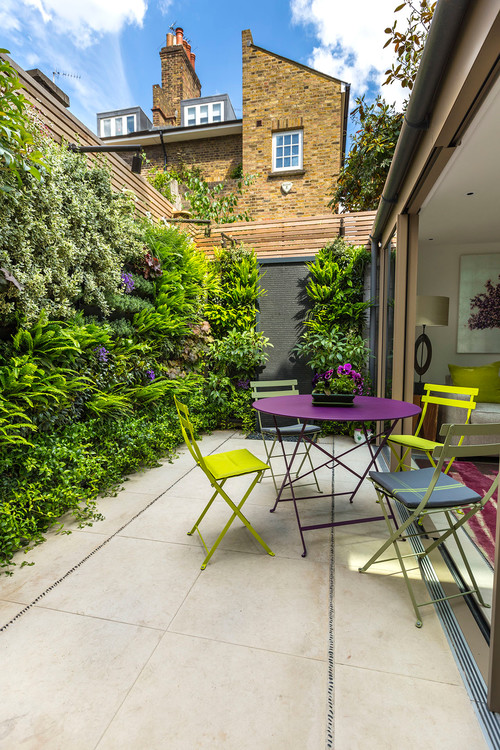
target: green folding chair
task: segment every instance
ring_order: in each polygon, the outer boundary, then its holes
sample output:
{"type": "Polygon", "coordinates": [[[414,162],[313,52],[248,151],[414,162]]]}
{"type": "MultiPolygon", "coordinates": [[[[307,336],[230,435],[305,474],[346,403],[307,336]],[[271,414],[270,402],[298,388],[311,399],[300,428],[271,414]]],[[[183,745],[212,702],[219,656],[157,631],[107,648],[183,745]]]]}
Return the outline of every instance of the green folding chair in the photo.
{"type": "MultiPolygon", "coordinates": [[[[369,476],[374,485],[388,530],[388,538],[377,551],[359,571],[366,572],[374,563],[398,560],[416,616],[416,627],[422,627],[419,608],[444,600],[475,594],[482,606],[490,606],[485,603],[467,558],[457,530],[486,505],[499,485],[500,472],[494,478],[489,489],[483,496],[441,471],[446,459],[470,457],[477,454],[478,445],[456,446],[454,442],[469,435],[489,437],[499,435],[500,424],[470,425],[443,425],[439,434],[445,437],[444,443],[434,449],[434,458],[438,459],[434,467],[403,472],[370,472],[369,476]],[[470,580],[471,587],[454,594],[417,602],[405,562],[406,558],[416,559],[421,569],[423,560],[452,535],[470,580]],[[389,518],[390,500],[395,501],[403,522],[394,530],[389,518]],[[425,530],[422,525],[425,518],[440,513],[436,522],[440,525],[448,524],[443,528],[425,530]],[[392,544],[397,557],[379,559],[392,544]],[[400,544],[412,544],[413,552],[402,555],[400,549],[400,544]],[[434,541],[425,547],[425,539],[429,540],[429,534],[434,541]]],[[[500,456],[500,443],[481,444],[481,455],[500,456]]]]}
{"type": "MultiPolygon", "coordinates": [[[[462,387],[434,384],[425,384],[421,402],[424,406],[414,435],[392,435],[387,439],[390,449],[398,461],[396,471],[401,470],[405,471],[410,469],[405,462],[411,450],[416,449],[424,452],[429,460],[432,466],[436,465],[431,454],[441,443],[420,437],[419,434],[423,426],[427,410],[429,404],[451,406],[463,409],[467,412],[463,423],[468,425],[472,411],[477,407],[474,398],[479,393],[479,388],[462,387]],[[400,455],[397,448],[407,448],[400,455]],[[450,398],[450,395],[456,395],[461,398],[450,398]]],[[[454,460],[453,456],[444,471],[448,473],[454,460]]],[[[463,443],[463,437],[461,437],[458,444],[463,443]]]]}
{"type": "MultiPolygon", "coordinates": [[[[303,425],[298,418],[293,424],[277,428],[263,425],[260,411],[257,413],[259,428],[266,452],[266,457],[276,491],[280,491],[276,479],[285,476],[285,472],[281,473],[275,472],[272,465],[273,460],[284,458],[282,452],[274,453],[279,437],[278,432],[284,437],[297,437],[301,434],[303,425]],[[270,441],[265,436],[274,438],[269,448],[270,441]]],[[[297,394],[299,393],[297,380],[279,380],[275,381],[251,381],[250,386],[253,398],[258,399],[297,394]]],[[[311,443],[305,443],[305,450],[297,452],[296,457],[303,456],[295,476],[298,477],[305,461],[308,460],[317,490],[321,492],[310,453],[311,443]]],[[[305,424],[304,434],[315,443],[322,428],[317,425],[305,424]]]]}
{"type": "Polygon", "coordinates": [[[237,516],[270,556],[274,554],[240,510],[265,470],[270,467],[245,449],[235,450],[211,455],[204,457],[201,453],[194,437],[194,429],[189,417],[189,409],[174,396],[174,400],[179,418],[182,434],[188,448],[194,460],[206,475],[215,491],[191,530],[187,534],[192,535],[196,530],[207,553],[200,570],[204,569],[237,516]],[[233,512],[233,513],[209,550],[198,527],[218,495],[222,496],[233,512]],[[243,497],[237,505],[232,501],[223,487],[227,479],[248,474],[256,474],[243,497]]]}

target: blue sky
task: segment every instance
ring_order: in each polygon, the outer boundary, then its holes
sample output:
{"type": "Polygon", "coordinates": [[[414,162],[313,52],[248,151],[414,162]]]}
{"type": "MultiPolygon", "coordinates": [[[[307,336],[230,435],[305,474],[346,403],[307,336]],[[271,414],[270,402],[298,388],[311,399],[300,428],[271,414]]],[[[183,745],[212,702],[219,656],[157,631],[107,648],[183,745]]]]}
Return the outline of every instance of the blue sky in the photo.
{"type": "MultiPolygon", "coordinates": [[[[241,117],[241,30],[251,28],[255,44],[351,83],[351,106],[356,95],[366,94],[368,100],[375,98],[392,57],[390,49],[383,50],[385,27],[393,25],[395,0],[289,0],[253,0],[241,4],[236,0],[63,0],[2,0],[0,11],[0,45],[10,50],[11,57],[24,69],[38,67],[52,79],[54,70],[69,75],[56,75],[55,82],[70,96],[72,113],[95,131],[95,112],[138,105],[151,117],[152,84],[161,83],[159,53],[171,24],[182,27],[196,57],[196,70],[202,85],[202,95],[228,93],[237,116],[241,117]]],[[[383,87],[382,92],[388,101],[402,103],[401,91],[383,87]]]]}

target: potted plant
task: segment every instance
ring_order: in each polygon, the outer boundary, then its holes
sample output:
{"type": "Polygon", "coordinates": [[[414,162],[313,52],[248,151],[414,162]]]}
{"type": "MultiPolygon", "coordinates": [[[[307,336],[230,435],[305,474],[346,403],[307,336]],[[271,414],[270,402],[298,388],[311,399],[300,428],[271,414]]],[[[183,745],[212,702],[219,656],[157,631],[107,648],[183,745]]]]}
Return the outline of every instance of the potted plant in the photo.
{"type": "Polygon", "coordinates": [[[312,383],[313,387],[312,396],[312,404],[325,406],[332,405],[336,406],[341,405],[353,405],[355,395],[363,395],[363,379],[360,373],[354,370],[350,362],[337,366],[337,369],[330,369],[323,373],[317,374],[313,377],[312,383]]]}

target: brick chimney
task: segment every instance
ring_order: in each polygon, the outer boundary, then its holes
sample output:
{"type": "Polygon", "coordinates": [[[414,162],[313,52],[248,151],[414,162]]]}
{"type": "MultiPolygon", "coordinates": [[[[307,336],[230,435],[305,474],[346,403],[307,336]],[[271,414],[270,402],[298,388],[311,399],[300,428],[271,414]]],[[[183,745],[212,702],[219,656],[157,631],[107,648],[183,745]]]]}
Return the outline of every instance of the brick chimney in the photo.
{"type": "Polygon", "coordinates": [[[201,97],[201,84],[194,70],[195,56],[191,51],[191,47],[185,39],[183,29],[179,27],[175,29],[175,35],[169,33],[166,37],[166,46],[160,50],[161,68],[161,85],[153,84],[153,125],[158,126],[173,127],[181,125],[181,100],[201,97]]]}

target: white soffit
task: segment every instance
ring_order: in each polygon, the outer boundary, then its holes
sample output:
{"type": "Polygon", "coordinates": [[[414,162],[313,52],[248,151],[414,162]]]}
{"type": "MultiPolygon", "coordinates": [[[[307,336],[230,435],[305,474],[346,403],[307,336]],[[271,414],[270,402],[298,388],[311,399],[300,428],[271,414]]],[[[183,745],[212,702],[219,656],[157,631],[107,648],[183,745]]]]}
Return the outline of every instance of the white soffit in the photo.
{"type": "Polygon", "coordinates": [[[500,76],[456,149],[422,206],[419,217],[419,244],[468,244],[476,242],[491,242],[500,241],[500,76]]]}

